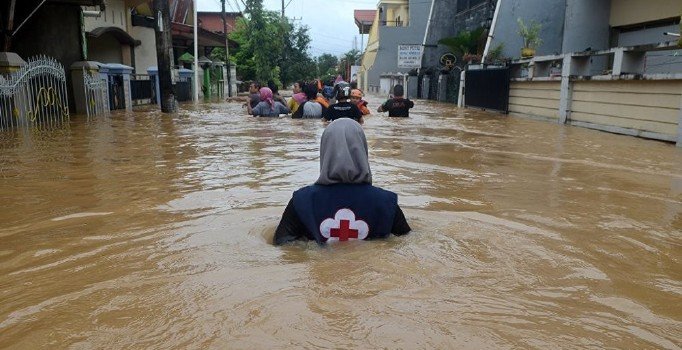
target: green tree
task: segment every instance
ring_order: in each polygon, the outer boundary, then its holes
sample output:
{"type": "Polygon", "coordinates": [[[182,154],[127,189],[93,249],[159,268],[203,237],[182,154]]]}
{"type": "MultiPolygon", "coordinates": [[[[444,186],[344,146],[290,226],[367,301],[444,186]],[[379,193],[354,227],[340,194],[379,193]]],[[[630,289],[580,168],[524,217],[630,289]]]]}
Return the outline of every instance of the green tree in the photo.
{"type": "Polygon", "coordinates": [[[281,79],[284,85],[288,85],[293,82],[300,80],[309,80],[316,77],[316,62],[308,55],[308,50],[311,40],[308,33],[309,29],[306,25],[297,27],[288,19],[284,24],[284,32],[286,35],[284,39],[284,48],[281,63],[281,79]]]}
{"type": "Polygon", "coordinates": [[[257,80],[263,82],[270,80],[279,81],[278,67],[284,46],[282,39],[284,35],[283,29],[277,13],[263,9],[262,0],[246,0],[245,16],[237,22],[235,31],[230,34],[230,38],[239,44],[239,47],[233,55],[234,61],[237,65],[237,70],[242,80],[257,80]]]}
{"type": "Polygon", "coordinates": [[[350,77],[350,71],[349,73],[350,66],[356,65],[361,57],[360,51],[353,49],[344,54],[341,59],[339,63],[339,71],[342,76],[346,78],[350,77]]]}
{"type": "Polygon", "coordinates": [[[293,81],[313,78],[316,74],[315,62],[309,55],[307,51],[311,40],[306,26],[297,27],[288,19],[282,19],[277,12],[263,10],[262,0],[250,0],[246,3],[245,17],[237,21],[235,29],[230,35],[230,39],[238,43],[238,48],[231,51],[231,59],[237,66],[237,74],[241,80],[257,80],[263,83],[271,80],[280,85],[287,85],[293,81]]]}
{"type": "Polygon", "coordinates": [[[333,55],[325,53],[317,58],[317,72],[319,77],[325,78],[329,76],[334,76],[338,73],[337,69],[339,62],[338,58],[333,55]]]}

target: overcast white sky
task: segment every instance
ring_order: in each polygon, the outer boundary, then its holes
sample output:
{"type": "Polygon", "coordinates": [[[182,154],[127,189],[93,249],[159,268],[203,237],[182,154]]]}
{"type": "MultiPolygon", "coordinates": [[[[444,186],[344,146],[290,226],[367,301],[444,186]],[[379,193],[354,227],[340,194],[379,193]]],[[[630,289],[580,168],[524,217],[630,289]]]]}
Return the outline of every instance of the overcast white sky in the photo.
{"type": "MultiPolygon", "coordinates": [[[[298,19],[297,24],[307,25],[312,39],[310,53],[314,56],[319,56],[324,53],[328,53],[339,56],[353,48],[355,36],[357,39],[357,49],[361,48],[361,40],[358,29],[354,22],[353,13],[354,9],[376,9],[378,0],[295,0],[285,0],[285,4],[289,4],[285,11],[286,17],[298,19]]],[[[221,11],[220,0],[197,0],[198,11],[221,11]]],[[[281,12],[281,0],[264,0],[264,7],[268,10],[281,12]]],[[[240,0],[226,0],[226,11],[231,12],[239,11],[236,4],[238,3],[243,12],[244,7],[240,0]]],[[[364,44],[366,47],[367,35],[364,35],[364,44]]]]}

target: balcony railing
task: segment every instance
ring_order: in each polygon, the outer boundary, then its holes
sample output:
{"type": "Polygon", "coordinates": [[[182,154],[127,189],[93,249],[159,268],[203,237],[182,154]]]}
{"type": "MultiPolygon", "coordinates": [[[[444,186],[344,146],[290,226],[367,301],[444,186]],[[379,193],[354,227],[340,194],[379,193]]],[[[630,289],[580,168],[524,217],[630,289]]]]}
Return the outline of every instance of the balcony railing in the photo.
{"type": "Polygon", "coordinates": [[[382,20],[384,21],[379,21],[379,22],[381,26],[398,27],[405,27],[409,26],[409,22],[407,21],[402,20],[398,21],[392,21],[382,20]]]}

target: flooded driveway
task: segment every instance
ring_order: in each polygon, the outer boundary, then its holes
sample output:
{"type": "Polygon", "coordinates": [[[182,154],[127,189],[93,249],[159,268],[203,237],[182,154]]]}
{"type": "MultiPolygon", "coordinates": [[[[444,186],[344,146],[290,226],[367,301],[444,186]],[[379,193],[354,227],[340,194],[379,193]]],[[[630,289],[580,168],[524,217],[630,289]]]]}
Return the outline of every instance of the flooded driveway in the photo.
{"type": "MultiPolygon", "coordinates": [[[[73,120],[69,129],[0,134],[0,348],[267,349],[469,348],[473,349],[636,348],[680,349],[682,339],[682,151],[670,144],[486,112],[457,110],[451,105],[419,101],[410,119],[392,119],[374,113],[365,124],[375,185],[395,191],[413,229],[411,234],[382,241],[354,242],[319,247],[312,242],[274,248],[269,241],[293,190],[316,181],[318,173],[318,144],[325,124],[317,120],[261,119],[246,117],[239,104],[185,105],[178,117],[163,116],[152,108],[89,122],[73,120]]],[[[369,104],[375,110],[380,101],[374,97],[369,104]]]]}

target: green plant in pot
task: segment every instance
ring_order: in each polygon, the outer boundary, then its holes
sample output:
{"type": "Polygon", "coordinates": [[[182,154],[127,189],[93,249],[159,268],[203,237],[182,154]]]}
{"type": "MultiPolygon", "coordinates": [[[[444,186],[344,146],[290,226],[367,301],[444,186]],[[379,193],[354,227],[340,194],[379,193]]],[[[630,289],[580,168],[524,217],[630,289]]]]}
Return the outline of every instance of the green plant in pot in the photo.
{"type": "Polygon", "coordinates": [[[542,26],[538,23],[532,20],[527,24],[520,18],[517,20],[519,29],[518,34],[522,37],[524,44],[523,48],[521,50],[521,56],[525,58],[532,57],[535,55],[535,49],[543,43],[539,36],[542,26]]]}
{"type": "MultiPolygon", "coordinates": [[[[468,58],[474,59],[480,49],[479,41],[483,38],[484,28],[479,28],[472,31],[460,31],[457,36],[444,38],[439,40],[438,43],[447,47],[453,53],[462,58],[465,63],[468,58]]],[[[480,55],[478,59],[480,62],[480,55]]]]}

